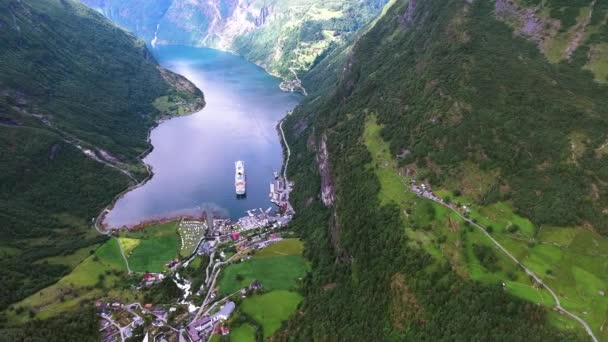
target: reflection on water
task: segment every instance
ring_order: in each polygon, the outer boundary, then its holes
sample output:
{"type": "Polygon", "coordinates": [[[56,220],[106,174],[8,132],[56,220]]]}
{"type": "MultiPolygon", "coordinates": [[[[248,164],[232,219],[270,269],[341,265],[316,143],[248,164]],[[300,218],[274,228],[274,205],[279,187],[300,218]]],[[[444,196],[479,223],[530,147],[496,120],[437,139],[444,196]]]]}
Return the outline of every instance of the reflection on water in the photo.
{"type": "Polygon", "coordinates": [[[256,66],[239,57],[209,49],[182,47],[163,47],[155,50],[156,57],[161,65],[185,76],[203,90],[207,104],[203,110],[193,115],[169,120],[153,130],[151,137],[154,150],[143,160],[152,166],[155,176],[143,186],[128,193],[117,202],[113,210],[106,216],[105,223],[112,227],[137,224],[142,221],[161,218],[169,215],[189,213],[203,205],[233,218],[243,216],[246,209],[269,207],[269,183],[273,176],[273,171],[280,169],[282,162],[280,139],[276,130],[276,123],[299,102],[299,95],[281,92],[278,86],[280,80],[272,77],[256,66]],[[234,164],[236,160],[244,160],[247,178],[247,198],[236,199],[234,184],[234,164]]]}

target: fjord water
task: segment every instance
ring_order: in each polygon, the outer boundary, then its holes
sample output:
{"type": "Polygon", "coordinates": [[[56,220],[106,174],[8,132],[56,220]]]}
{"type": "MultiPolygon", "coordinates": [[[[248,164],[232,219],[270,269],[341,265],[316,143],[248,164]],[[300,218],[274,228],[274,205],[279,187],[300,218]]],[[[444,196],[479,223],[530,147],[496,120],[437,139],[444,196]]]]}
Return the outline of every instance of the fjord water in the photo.
{"type": "Polygon", "coordinates": [[[111,211],[106,215],[104,223],[111,227],[131,226],[145,221],[180,215],[200,212],[201,208],[213,210],[223,216],[235,218],[243,216],[248,209],[269,207],[269,184],[273,178],[273,171],[280,171],[282,163],[282,148],[276,125],[299,101],[299,95],[282,92],[278,87],[280,80],[269,75],[261,68],[234,55],[210,49],[172,46],[156,48],[153,53],[162,66],[185,76],[200,88],[205,94],[206,106],[203,110],[192,115],[171,119],[161,124],[151,132],[151,142],[154,149],[143,161],[152,166],[154,176],[144,185],[129,192],[119,199],[111,211]],[[236,199],[234,183],[235,160],[244,160],[247,179],[247,198],[236,199]]]}

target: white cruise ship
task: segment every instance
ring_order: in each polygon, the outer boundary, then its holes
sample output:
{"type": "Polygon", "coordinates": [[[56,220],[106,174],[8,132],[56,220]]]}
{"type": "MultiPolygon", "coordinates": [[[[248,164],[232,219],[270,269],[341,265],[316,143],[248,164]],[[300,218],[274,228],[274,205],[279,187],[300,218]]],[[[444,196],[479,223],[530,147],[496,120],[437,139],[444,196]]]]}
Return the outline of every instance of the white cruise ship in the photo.
{"type": "Polygon", "coordinates": [[[246,184],[245,173],[244,162],[242,161],[236,161],[235,164],[235,187],[236,193],[238,196],[242,196],[246,194],[246,184]]]}

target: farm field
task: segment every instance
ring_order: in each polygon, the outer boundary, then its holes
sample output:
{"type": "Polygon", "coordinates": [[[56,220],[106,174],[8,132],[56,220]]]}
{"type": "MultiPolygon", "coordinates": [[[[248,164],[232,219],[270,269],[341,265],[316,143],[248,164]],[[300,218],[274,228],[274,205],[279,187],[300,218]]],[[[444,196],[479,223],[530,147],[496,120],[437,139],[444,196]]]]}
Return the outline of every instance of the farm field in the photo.
{"type": "Polygon", "coordinates": [[[264,339],[270,336],[280,328],[282,322],[286,320],[297,308],[298,304],[302,301],[303,297],[299,294],[295,292],[280,290],[279,290],[247,298],[242,303],[242,311],[249,316],[262,325],[263,329],[264,339]]]}
{"type": "Polygon", "coordinates": [[[254,280],[260,281],[266,291],[279,290],[291,290],[295,289],[298,279],[304,276],[309,267],[302,256],[303,246],[302,240],[294,239],[286,239],[275,243],[264,249],[256,252],[252,259],[240,263],[232,264],[223,271],[219,284],[221,293],[224,294],[232,293],[242,288],[247,286],[254,280]]]}
{"type": "Polygon", "coordinates": [[[75,267],[73,271],[54,284],[13,305],[16,308],[21,307],[25,309],[24,313],[18,315],[13,311],[9,316],[9,321],[21,322],[26,321],[29,310],[33,311],[37,318],[43,319],[55,316],[65,311],[76,308],[82,300],[91,300],[103,295],[107,289],[113,287],[120,278],[126,271],[125,265],[120,253],[117,239],[110,239],[75,267]]]}
{"type": "Polygon", "coordinates": [[[122,245],[130,267],[133,272],[163,272],[166,268],[165,264],[169,261],[174,259],[178,256],[179,240],[177,232],[177,221],[151,226],[139,231],[121,233],[120,240],[122,245]]]}
{"type": "Polygon", "coordinates": [[[232,293],[240,289],[249,285],[253,280],[257,280],[261,282],[265,290],[269,291],[276,290],[290,290],[295,289],[298,279],[304,276],[308,268],[304,258],[300,255],[290,255],[286,256],[254,258],[240,263],[231,265],[224,270],[219,283],[221,295],[232,293]]]}
{"type": "Polygon", "coordinates": [[[277,256],[296,255],[301,255],[303,251],[304,246],[302,241],[298,239],[290,238],[292,239],[285,239],[279,242],[273,244],[268,247],[256,252],[255,257],[258,258],[264,258],[277,256]]]}
{"type": "MultiPolygon", "coordinates": [[[[485,206],[478,206],[470,199],[455,195],[446,189],[438,189],[433,192],[440,197],[470,208],[470,218],[488,229],[492,236],[526,266],[543,279],[559,296],[563,306],[586,320],[599,338],[606,339],[608,334],[605,324],[608,305],[608,240],[593,232],[582,228],[566,227],[537,227],[527,219],[516,214],[509,202],[499,202],[485,206]]],[[[418,197],[405,188],[409,179],[401,174],[389,151],[389,147],[380,137],[380,126],[371,118],[366,125],[364,140],[373,160],[369,166],[373,168],[381,184],[379,198],[382,203],[393,203],[402,208],[404,229],[412,244],[424,249],[438,260],[448,259],[460,275],[491,285],[503,283],[506,291],[519,298],[551,308],[556,304],[547,291],[535,286],[528,276],[509,258],[503,253],[483,234],[469,225],[456,214],[447,208],[432,201],[418,197]],[[482,260],[480,251],[484,251],[482,260]]],[[[552,312],[548,317],[551,323],[564,329],[581,329],[581,325],[552,312]]]]}
{"type": "Polygon", "coordinates": [[[255,342],[256,340],[255,329],[249,324],[243,324],[238,326],[231,329],[230,338],[230,342],[255,342]]]}

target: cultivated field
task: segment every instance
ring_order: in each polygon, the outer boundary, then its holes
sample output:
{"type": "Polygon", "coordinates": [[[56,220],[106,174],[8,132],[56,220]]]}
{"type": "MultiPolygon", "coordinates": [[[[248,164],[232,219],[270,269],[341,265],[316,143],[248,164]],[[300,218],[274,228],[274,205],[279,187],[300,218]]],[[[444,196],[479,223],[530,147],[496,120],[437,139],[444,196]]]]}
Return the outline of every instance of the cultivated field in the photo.
{"type": "Polygon", "coordinates": [[[229,294],[249,285],[253,280],[257,280],[261,282],[265,290],[269,291],[276,290],[291,290],[296,288],[297,280],[305,275],[307,270],[307,266],[302,256],[298,255],[288,255],[286,256],[255,258],[244,262],[231,265],[224,270],[219,283],[221,294],[229,294]]]}
{"type": "Polygon", "coordinates": [[[231,329],[230,338],[231,342],[256,342],[255,328],[248,324],[242,324],[242,325],[235,327],[231,329]]]}
{"type": "Polygon", "coordinates": [[[302,301],[303,297],[299,294],[295,292],[279,290],[256,296],[245,299],[242,303],[242,311],[246,314],[251,317],[262,325],[265,338],[270,337],[274,332],[280,328],[282,322],[288,319],[291,314],[297,309],[298,304],[302,301]]]}
{"type": "Polygon", "coordinates": [[[257,258],[261,258],[277,256],[296,255],[301,255],[304,247],[302,241],[298,239],[285,239],[273,244],[268,247],[256,252],[255,257],[257,258]]]}
{"type": "Polygon", "coordinates": [[[179,238],[177,234],[177,221],[166,223],[148,227],[140,231],[122,233],[120,237],[121,243],[126,248],[125,253],[127,257],[130,267],[133,272],[163,272],[166,268],[165,264],[170,261],[176,258],[179,245],[179,238]]]}

